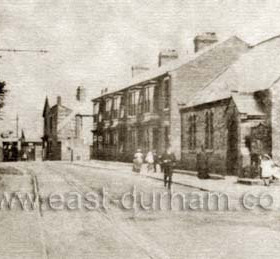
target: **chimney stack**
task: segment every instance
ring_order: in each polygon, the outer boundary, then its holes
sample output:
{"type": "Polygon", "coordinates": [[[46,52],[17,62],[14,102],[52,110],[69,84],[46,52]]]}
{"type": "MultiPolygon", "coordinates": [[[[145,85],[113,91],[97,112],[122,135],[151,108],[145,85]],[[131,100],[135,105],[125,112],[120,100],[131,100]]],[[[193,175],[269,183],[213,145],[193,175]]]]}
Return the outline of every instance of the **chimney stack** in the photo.
{"type": "Polygon", "coordinates": [[[79,86],[77,89],[76,98],[79,102],[85,102],[86,100],[86,90],[83,86],[79,86]]]}
{"type": "Polygon", "coordinates": [[[168,50],[161,51],[159,54],[158,61],[158,66],[160,67],[165,64],[169,62],[178,58],[178,54],[176,50],[172,49],[168,49],[168,50]]]}
{"type": "Polygon", "coordinates": [[[61,105],[62,104],[61,97],[62,96],[57,96],[57,105],[61,105]]]}
{"type": "Polygon", "coordinates": [[[197,52],[205,48],[206,47],[210,46],[212,44],[217,42],[218,40],[218,39],[215,32],[206,32],[200,35],[197,35],[194,39],[194,44],[195,52],[197,52]]]}
{"type": "Polygon", "coordinates": [[[132,74],[132,78],[133,78],[138,75],[149,70],[149,68],[144,66],[138,65],[134,66],[131,67],[132,74]]]}

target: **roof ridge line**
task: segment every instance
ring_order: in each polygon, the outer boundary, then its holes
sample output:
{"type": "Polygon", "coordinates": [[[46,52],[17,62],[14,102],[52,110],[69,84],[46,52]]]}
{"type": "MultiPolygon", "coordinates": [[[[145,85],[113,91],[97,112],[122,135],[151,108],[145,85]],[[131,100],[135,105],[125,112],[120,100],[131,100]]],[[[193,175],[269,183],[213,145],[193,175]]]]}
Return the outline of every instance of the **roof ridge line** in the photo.
{"type": "Polygon", "coordinates": [[[280,37],[279,33],[278,35],[273,36],[258,43],[254,45],[249,45],[251,49],[252,48],[253,48],[267,42],[276,38],[279,38],[280,37]]]}
{"type": "MultiPolygon", "coordinates": [[[[190,98],[191,100],[194,97],[200,92],[204,90],[214,81],[217,79],[225,72],[230,68],[232,64],[230,65],[229,65],[221,71],[213,78],[208,82],[201,88],[196,91],[195,92],[190,98]]],[[[188,107],[188,105],[187,103],[185,107],[188,107]]]]}

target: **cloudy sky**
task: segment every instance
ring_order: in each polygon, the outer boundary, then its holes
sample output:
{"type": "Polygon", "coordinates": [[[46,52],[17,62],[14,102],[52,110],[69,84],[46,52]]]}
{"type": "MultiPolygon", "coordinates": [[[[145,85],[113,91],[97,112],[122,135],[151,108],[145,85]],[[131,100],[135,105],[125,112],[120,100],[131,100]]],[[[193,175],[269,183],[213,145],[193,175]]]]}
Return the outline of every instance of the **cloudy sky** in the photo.
{"type": "Polygon", "coordinates": [[[49,96],[52,105],[55,101],[55,96],[62,95],[62,101],[74,96],[76,87],[82,83],[88,90],[88,94],[92,97],[97,96],[102,88],[107,87],[112,89],[124,84],[131,76],[130,66],[137,64],[145,64],[152,67],[156,65],[158,52],[162,49],[169,48],[176,48],[181,57],[193,51],[192,39],[196,34],[207,31],[213,31],[217,33],[219,38],[223,39],[235,34],[250,43],[257,42],[280,31],[280,5],[277,1],[253,0],[208,0],[95,0],[0,0],[0,48],[33,49],[41,49],[48,50],[48,54],[36,53],[18,53],[0,52],[0,79],[7,82],[9,90],[4,120],[0,121],[0,131],[4,129],[15,129],[15,119],[18,112],[20,120],[20,128],[24,129],[27,136],[39,138],[42,134],[42,120],[41,115],[44,103],[45,95],[49,96]]]}

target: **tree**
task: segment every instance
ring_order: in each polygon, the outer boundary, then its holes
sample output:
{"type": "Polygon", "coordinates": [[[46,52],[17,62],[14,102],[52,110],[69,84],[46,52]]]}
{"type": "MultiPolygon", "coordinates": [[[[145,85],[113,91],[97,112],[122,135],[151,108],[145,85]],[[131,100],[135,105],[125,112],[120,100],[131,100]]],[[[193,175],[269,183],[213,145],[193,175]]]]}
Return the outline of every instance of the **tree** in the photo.
{"type": "Polygon", "coordinates": [[[4,81],[0,82],[0,119],[2,118],[1,111],[4,105],[4,100],[5,94],[7,90],[5,89],[6,83],[7,82],[4,81]]]}

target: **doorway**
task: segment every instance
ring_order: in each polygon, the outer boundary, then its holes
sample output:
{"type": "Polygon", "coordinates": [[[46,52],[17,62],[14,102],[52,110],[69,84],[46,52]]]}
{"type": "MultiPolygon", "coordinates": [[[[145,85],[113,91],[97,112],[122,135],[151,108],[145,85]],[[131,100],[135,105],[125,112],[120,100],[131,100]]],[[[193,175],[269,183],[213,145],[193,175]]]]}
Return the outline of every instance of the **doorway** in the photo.
{"type": "Polygon", "coordinates": [[[238,131],[239,133],[238,121],[234,118],[228,122],[228,131],[227,150],[227,175],[238,175],[239,169],[239,150],[238,148],[239,144],[238,131]]]}

